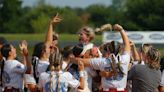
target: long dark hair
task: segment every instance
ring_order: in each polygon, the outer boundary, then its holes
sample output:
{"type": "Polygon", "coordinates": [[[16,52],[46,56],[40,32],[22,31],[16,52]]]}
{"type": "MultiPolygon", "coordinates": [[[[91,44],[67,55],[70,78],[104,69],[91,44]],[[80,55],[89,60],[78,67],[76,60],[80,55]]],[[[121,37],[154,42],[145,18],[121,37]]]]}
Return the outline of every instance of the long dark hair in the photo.
{"type": "Polygon", "coordinates": [[[61,52],[64,58],[66,58],[71,54],[73,54],[73,50],[74,46],[70,45],[66,46],[61,50],[61,52]]]}
{"type": "Polygon", "coordinates": [[[45,42],[39,42],[41,43],[37,43],[34,47],[34,50],[32,55],[32,59],[33,69],[34,70],[33,74],[36,81],[38,83],[39,76],[38,78],[37,74],[37,67],[39,60],[39,58],[41,58],[43,54],[43,50],[44,51],[46,47],[44,43],[45,42]]]}
{"type": "Polygon", "coordinates": [[[11,45],[10,44],[5,44],[2,46],[2,48],[1,48],[1,53],[3,57],[4,57],[3,60],[1,61],[1,76],[0,76],[0,79],[1,79],[1,84],[0,84],[1,87],[3,85],[2,82],[3,80],[2,81],[3,71],[4,71],[5,59],[7,59],[9,55],[9,53],[11,51],[11,45]],[[4,59],[4,58],[6,58],[4,59]]]}
{"type": "Polygon", "coordinates": [[[112,54],[117,55],[121,50],[121,43],[120,43],[116,41],[112,41],[108,43],[107,43],[103,46],[103,50],[107,52],[114,53],[112,54]]]}

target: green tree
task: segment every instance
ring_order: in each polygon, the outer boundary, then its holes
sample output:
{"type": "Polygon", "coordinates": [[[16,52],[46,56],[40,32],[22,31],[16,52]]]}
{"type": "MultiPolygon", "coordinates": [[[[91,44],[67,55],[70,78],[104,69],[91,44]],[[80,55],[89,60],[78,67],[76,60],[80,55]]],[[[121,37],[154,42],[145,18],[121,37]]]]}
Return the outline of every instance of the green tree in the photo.
{"type": "Polygon", "coordinates": [[[61,23],[57,26],[57,30],[59,30],[58,33],[76,33],[82,25],[82,21],[80,17],[79,16],[78,17],[76,13],[71,10],[67,8],[63,8],[62,11],[60,11],[62,18],[63,19],[61,23]]]}
{"type": "Polygon", "coordinates": [[[128,26],[130,24],[136,25],[130,28],[133,30],[163,30],[164,28],[164,17],[163,19],[164,13],[164,0],[127,0],[126,4],[127,10],[125,13],[126,15],[126,19],[127,19],[132,22],[127,25],[128,26]]]}
{"type": "Polygon", "coordinates": [[[92,22],[90,23],[93,23],[94,26],[98,27],[103,24],[106,23],[110,22],[109,21],[109,16],[111,12],[106,6],[102,5],[93,5],[89,6],[87,9],[86,7],[86,11],[90,14],[90,18],[88,19],[92,22]]]}
{"type": "Polygon", "coordinates": [[[0,23],[1,27],[0,28],[0,32],[7,33],[7,32],[14,33],[18,31],[22,31],[19,29],[21,29],[20,22],[19,18],[22,16],[21,5],[22,2],[19,0],[1,0],[0,5],[0,23]]]}

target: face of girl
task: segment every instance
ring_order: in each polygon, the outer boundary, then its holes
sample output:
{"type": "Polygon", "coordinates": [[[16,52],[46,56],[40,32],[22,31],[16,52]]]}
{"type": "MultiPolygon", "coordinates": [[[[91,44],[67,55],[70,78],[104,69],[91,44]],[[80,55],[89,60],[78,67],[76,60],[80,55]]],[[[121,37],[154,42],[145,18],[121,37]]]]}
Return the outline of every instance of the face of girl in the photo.
{"type": "Polygon", "coordinates": [[[10,53],[12,54],[9,54],[15,58],[16,58],[17,54],[16,55],[16,50],[13,45],[9,45],[11,46],[11,50],[10,53]]]}
{"type": "Polygon", "coordinates": [[[89,38],[83,31],[78,34],[79,38],[79,42],[81,43],[85,43],[89,42],[89,38]]]}

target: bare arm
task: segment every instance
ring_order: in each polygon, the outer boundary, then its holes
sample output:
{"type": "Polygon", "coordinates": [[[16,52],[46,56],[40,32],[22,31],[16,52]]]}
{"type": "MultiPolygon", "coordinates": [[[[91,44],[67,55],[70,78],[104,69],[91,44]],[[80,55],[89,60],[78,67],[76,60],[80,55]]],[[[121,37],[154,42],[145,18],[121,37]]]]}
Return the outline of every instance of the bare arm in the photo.
{"type": "Polygon", "coordinates": [[[139,54],[135,45],[131,40],[130,43],[132,54],[134,61],[140,61],[140,59],[139,54]]]}
{"type": "Polygon", "coordinates": [[[19,44],[20,49],[22,54],[23,59],[22,63],[26,66],[27,66],[27,69],[26,74],[31,74],[32,72],[32,65],[30,61],[29,60],[29,56],[27,47],[27,43],[24,39],[21,43],[22,44],[19,44]]]}
{"type": "Polygon", "coordinates": [[[45,43],[50,45],[52,43],[53,37],[53,25],[55,25],[61,21],[62,19],[59,18],[58,14],[56,14],[56,15],[51,21],[50,19],[48,30],[46,36],[45,43]]]}
{"type": "Polygon", "coordinates": [[[78,61],[82,61],[85,67],[90,67],[90,61],[89,60],[91,59],[78,58],[73,58],[69,59],[72,60],[70,61],[76,64],[78,64],[78,61]]]}
{"type": "Polygon", "coordinates": [[[115,74],[111,71],[100,71],[99,75],[102,77],[111,77],[115,74]]]}
{"type": "Polygon", "coordinates": [[[123,28],[123,27],[118,24],[116,24],[113,26],[114,30],[119,31],[122,37],[123,42],[125,46],[124,47],[124,51],[131,53],[130,52],[130,45],[128,37],[126,34],[126,33],[123,28]]]}

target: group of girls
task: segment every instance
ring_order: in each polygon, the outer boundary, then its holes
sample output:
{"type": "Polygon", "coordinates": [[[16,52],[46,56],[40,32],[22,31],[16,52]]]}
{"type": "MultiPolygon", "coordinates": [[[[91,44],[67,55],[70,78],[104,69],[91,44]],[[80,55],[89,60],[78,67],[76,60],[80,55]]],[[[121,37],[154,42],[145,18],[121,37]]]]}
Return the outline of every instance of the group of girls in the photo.
{"type": "MultiPolygon", "coordinates": [[[[0,92],[23,92],[23,89],[26,88],[28,92],[87,92],[156,92],[164,90],[160,85],[161,79],[161,72],[159,71],[160,65],[160,54],[158,50],[149,44],[143,44],[138,52],[134,43],[128,39],[125,31],[121,25],[117,24],[112,26],[108,24],[107,28],[112,28],[116,31],[120,33],[123,42],[121,45],[118,41],[113,41],[103,44],[98,47],[91,42],[95,36],[95,31],[91,28],[86,26],[81,28],[77,33],[79,38],[79,43],[76,45],[65,46],[62,50],[57,47],[58,35],[52,31],[55,25],[63,20],[57,14],[49,23],[48,30],[44,42],[37,43],[34,48],[31,61],[29,60],[28,45],[26,41],[22,41],[19,45],[22,57],[21,61],[16,60],[16,50],[12,44],[4,43],[0,44],[0,67],[0,92]]],[[[105,29],[101,28],[100,31],[105,29]]]]}

